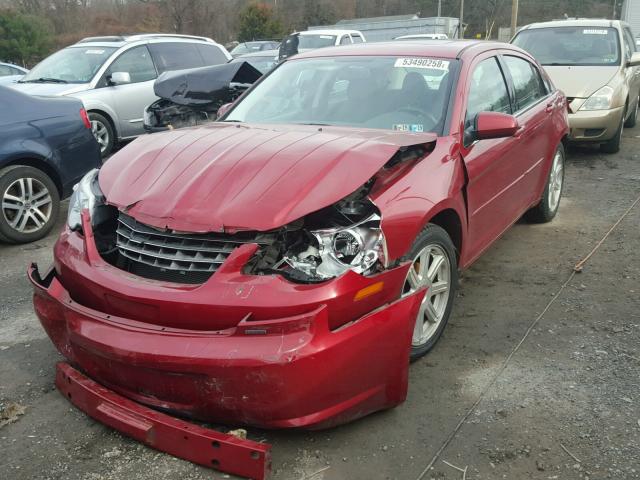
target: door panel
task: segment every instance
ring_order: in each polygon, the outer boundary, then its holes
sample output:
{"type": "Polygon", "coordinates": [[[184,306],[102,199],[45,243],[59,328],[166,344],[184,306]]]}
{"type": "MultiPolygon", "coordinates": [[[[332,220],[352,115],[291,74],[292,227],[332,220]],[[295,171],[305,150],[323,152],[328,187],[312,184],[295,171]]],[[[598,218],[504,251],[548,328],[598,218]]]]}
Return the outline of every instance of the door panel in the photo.
{"type": "Polygon", "coordinates": [[[119,118],[119,129],[121,137],[129,137],[143,133],[143,116],[144,108],[154,102],[157,98],[154,93],[153,88],[154,81],[157,76],[155,67],[147,47],[143,45],[127,50],[110,65],[105,74],[105,80],[109,83],[111,74],[118,72],[125,72],[129,74],[131,82],[127,84],[117,85],[110,85],[104,88],[106,94],[110,95],[112,104],[119,118]]]}

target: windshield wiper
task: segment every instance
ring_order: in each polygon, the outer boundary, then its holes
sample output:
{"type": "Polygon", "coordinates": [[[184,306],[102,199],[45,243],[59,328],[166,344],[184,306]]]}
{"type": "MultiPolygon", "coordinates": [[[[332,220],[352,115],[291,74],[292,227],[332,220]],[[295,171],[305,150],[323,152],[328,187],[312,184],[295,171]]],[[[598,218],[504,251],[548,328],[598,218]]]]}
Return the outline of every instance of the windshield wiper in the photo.
{"type": "Polygon", "coordinates": [[[38,78],[29,80],[20,80],[19,83],[58,83],[65,84],[69,83],[66,80],[49,77],[42,77],[38,78]]]}

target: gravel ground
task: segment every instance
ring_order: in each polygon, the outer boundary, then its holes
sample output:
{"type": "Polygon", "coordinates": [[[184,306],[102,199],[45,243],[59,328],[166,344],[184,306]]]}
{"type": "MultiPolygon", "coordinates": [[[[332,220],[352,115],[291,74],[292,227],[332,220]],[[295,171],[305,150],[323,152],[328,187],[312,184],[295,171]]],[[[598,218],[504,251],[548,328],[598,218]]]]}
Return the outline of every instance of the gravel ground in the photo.
{"type": "MultiPolygon", "coordinates": [[[[427,356],[411,366],[409,396],[404,405],[325,432],[268,432],[249,430],[250,437],[273,443],[274,480],[409,479],[462,479],[466,468],[466,479],[640,479],[640,301],[640,204],[633,208],[584,267],[583,273],[572,275],[572,266],[587,255],[640,194],[640,128],[626,131],[622,152],[616,155],[604,155],[589,147],[569,150],[565,193],[557,219],[548,225],[515,224],[464,276],[452,319],[439,345],[427,356]]],[[[42,241],[26,246],[0,246],[2,302],[0,306],[0,408],[14,402],[26,408],[13,423],[0,422],[0,478],[86,480],[231,478],[148,449],[87,418],[54,390],[54,363],[61,358],[50,344],[32,312],[30,288],[24,274],[27,264],[34,260],[44,266],[49,263],[55,234],[42,241]]]]}

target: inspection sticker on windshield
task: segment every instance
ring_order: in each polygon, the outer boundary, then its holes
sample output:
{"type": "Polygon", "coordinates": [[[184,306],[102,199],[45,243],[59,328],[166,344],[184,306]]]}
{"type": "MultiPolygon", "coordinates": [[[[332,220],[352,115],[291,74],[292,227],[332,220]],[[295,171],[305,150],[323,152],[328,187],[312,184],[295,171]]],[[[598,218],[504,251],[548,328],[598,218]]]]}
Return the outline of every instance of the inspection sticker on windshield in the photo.
{"type": "Polygon", "coordinates": [[[607,35],[608,31],[605,29],[584,29],[582,34],[601,35],[607,35]]]}
{"type": "Polygon", "coordinates": [[[449,61],[445,60],[426,58],[398,58],[393,66],[399,68],[405,67],[409,67],[430,69],[449,70],[449,61]]]}
{"type": "Polygon", "coordinates": [[[90,54],[96,55],[100,55],[104,53],[104,50],[94,49],[89,49],[85,51],[85,54],[92,55],[90,54]]]}

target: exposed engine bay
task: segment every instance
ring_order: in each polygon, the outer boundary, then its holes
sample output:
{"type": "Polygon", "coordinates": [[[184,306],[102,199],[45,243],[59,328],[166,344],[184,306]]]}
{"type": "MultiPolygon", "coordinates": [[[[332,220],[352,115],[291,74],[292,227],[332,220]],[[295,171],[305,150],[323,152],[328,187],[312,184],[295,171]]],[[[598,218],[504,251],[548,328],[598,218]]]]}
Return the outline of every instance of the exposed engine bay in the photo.
{"type": "Polygon", "coordinates": [[[150,132],[160,131],[194,126],[213,121],[217,118],[217,111],[224,104],[233,102],[263,75],[247,62],[239,62],[200,68],[162,73],[154,83],[154,93],[161,98],[146,108],[144,115],[144,128],[150,132]]]}

